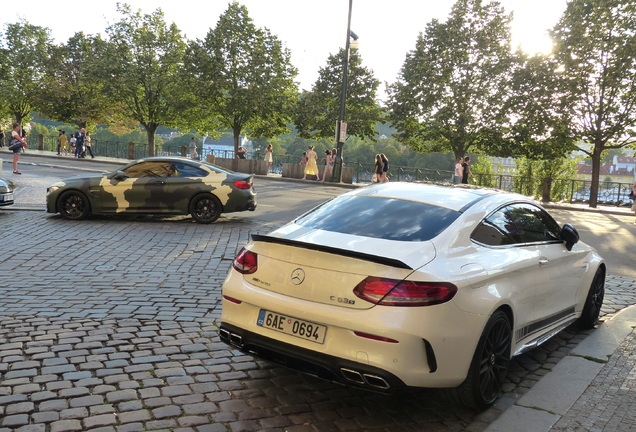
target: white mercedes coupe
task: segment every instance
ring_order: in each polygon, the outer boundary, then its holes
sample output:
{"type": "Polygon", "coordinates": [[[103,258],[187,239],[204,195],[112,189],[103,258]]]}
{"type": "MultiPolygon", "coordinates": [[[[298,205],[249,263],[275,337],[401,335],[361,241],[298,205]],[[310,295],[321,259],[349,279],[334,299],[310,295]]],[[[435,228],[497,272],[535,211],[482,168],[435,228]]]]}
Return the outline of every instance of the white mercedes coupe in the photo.
{"type": "Polygon", "coordinates": [[[405,387],[444,388],[453,401],[475,408],[485,408],[499,397],[511,358],[542,343],[575,321],[589,329],[597,324],[603,300],[606,269],[604,261],[593,248],[580,242],[577,231],[568,223],[562,227],[535,201],[520,195],[485,189],[412,183],[382,183],[352,191],[327,202],[267,235],[255,235],[236,257],[223,286],[220,337],[224,342],[242,351],[335,382],[385,392],[405,387]]]}

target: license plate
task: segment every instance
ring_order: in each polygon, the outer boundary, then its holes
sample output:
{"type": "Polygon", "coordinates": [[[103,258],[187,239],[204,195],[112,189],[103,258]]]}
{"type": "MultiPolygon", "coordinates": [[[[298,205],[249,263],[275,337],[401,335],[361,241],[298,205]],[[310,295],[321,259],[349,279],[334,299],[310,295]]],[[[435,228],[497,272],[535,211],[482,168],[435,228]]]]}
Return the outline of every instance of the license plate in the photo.
{"type": "Polygon", "coordinates": [[[6,193],[8,194],[0,195],[0,201],[12,201],[14,200],[13,193],[6,193]]]}
{"type": "Polygon", "coordinates": [[[292,317],[283,315],[269,311],[261,309],[258,316],[257,325],[313,342],[321,344],[325,342],[326,326],[313,323],[292,317]]]}

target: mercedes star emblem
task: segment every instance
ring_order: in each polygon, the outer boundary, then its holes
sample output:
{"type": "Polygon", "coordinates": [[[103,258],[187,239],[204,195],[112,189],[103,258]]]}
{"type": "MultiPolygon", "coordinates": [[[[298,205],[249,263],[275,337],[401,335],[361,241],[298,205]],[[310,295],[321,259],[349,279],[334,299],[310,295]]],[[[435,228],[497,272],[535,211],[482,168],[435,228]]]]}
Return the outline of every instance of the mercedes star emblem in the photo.
{"type": "Polygon", "coordinates": [[[299,268],[296,268],[291,274],[291,282],[295,285],[299,285],[303,283],[305,279],[305,273],[303,269],[299,268]]]}

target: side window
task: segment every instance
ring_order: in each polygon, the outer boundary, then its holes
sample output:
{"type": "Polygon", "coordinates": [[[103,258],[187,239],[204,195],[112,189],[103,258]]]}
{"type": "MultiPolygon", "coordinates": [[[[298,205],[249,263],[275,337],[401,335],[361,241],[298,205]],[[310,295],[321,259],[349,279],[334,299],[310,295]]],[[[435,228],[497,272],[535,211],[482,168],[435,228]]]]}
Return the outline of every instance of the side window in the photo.
{"type": "Polygon", "coordinates": [[[205,177],[208,173],[204,170],[199,168],[185,163],[176,162],[172,164],[178,173],[178,177],[205,177]]]}
{"type": "Polygon", "coordinates": [[[516,225],[510,214],[507,210],[509,208],[502,208],[489,216],[481,222],[472,234],[471,239],[484,244],[494,246],[509,245],[522,242],[522,238],[516,225]]]}
{"type": "Polygon", "coordinates": [[[512,213],[516,224],[522,232],[523,242],[541,242],[559,240],[559,226],[545,211],[531,204],[515,204],[510,207],[512,213]]]}
{"type": "Polygon", "coordinates": [[[494,246],[552,241],[559,239],[559,226],[545,211],[531,204],[520,203],[511,205],[500,209],[483,220],[475,230],[470,238],[476,241],[488,245],[494,246]]]}
{"type": "Polygon", "coordinates": [[[173,168],[169,162],[161,161],[147,161],[145,162],[141,162],[125,169],[126,175],[130,178],[166,177],[172,176],[173,168]]]}

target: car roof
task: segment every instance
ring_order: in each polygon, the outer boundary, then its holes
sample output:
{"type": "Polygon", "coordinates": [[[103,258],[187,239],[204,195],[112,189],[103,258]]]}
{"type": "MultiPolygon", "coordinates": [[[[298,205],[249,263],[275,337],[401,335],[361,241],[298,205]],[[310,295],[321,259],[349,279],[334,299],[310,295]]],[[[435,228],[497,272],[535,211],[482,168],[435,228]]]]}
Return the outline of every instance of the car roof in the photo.
{"type": "Polygon", "coordinates": [[[513,197],[517,199],[522,198],[526,198],[519,195],[507,193],[491,189],[478,188],[456,185],[443,185],[413,182],[391,182],[389,183],[382,183],[359,189],[348,194],[352,195],[390,198],[407,200],[429,204],[461,212],[475,203],[487,197],[497,195],[513,197]]]}

